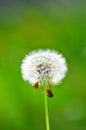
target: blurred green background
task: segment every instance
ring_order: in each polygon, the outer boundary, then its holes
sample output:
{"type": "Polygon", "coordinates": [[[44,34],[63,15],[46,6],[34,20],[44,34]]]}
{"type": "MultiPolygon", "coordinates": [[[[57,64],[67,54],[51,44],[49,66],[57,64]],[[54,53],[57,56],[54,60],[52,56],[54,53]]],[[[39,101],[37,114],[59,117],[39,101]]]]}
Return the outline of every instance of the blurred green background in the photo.
{"type": "Polygon", "coordinates": [[[23,81],[20,70],[20,67],[22,60],[28,52],[41,48],[42,49],[54,49],[60,52],[66,57],[68,65],[68,72],[66,77],[60,85],[60,87],[53,87],[54,98],[48,98],[49,107],[50,123],[51,130],[86,130],[86,70],[86,39],[85,41],[86,33],[85,24],[86,20],[85,13],[85,4],[83,0],[77,0],[73,1],[67,0],[50,0],[45,1],[41,0],[31,0],[33,1],[27,0],[1,0],[0,3],[0,130],[45,130],[46,128],[45,124],[44,101],[43,96],[40,92],[33,89],[27,82],[23,81]]]}

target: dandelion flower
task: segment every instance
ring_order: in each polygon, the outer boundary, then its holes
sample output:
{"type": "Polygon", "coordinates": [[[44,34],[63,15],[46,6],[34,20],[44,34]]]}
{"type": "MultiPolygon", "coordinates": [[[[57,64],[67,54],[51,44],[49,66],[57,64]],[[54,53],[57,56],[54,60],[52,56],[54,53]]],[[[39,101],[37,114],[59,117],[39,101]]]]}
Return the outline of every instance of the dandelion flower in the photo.
{"type": "Polygon", "coordinates": [[[49,122],[48,105],[47,101],[47,97],[48,96],[49,97],[53,97],[53,93],[52,92],[51,87],[53,84],[56,85],[60,83],[63,78],[64,78],[67,71],[67,66],[65,58],[60,54],[57,52],[56,51],[47,49],[48,50],[40,50],[34,51],[30,53],[23,59],[21,67],[21,71],[23,79],[27,81],[33,85],[31,86],[35,86],[33,87],[37,89],[40,87],[44,89],[43,90],[45,97],[44,95],[45,109],[46,125],[46,130],[50,130],[49,122]],[[47,96],[46,97],[46,93],[47,95],[47,96]]]}
{"type": "Polygon", "coordinates": [[[53,50],[49,50],[49,49],[47,50],[40,50],[34,51],[28,54],[23,60],[21,67],[21,71],[23,79],[27,81],[33,85],[35,84],[35,87],[42,86],[44,82],[45,83],[49,85],[55,84],[56,85],[61,82],[61,81],[65,76],[67,70],[67,66],[65,58],[60,54],[57,52],[53,50]]]}

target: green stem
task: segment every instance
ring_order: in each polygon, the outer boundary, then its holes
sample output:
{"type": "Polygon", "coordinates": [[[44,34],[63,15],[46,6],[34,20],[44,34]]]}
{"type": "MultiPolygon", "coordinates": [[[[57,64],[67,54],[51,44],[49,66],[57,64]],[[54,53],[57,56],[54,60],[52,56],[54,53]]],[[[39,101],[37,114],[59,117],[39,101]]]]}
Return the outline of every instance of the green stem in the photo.
{"type": "Polygon", "coordinates": [[[45,92],[44,96],[45,108],[45,112],[46,124],[46,130],[50,130],[49,121],[49,120],[48,107],[47,97],[46,94],[46,89],[45,92]]]}

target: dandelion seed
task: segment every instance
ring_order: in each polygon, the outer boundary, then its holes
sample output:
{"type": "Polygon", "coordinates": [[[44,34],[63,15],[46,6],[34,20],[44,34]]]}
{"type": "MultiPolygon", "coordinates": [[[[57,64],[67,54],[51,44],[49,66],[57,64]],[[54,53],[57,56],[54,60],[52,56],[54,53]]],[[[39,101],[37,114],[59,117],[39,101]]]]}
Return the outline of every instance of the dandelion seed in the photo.
{"type": "Polygon", "coordinates": [[[48,98],[49,97],[53,97],[53,94],[50,88],[47,88],[46,90],[48,98]]]}
{"type": "Polygon", "coordinates": [[[32,86],[37,89],[38,89],[38,82],[37,82],[32,86]]]}
{"type": "MultiPolygon", "coordinates": [[[[23,79],[27,81],[32,84],[35,88],[48,86],[50,88],[51,85],[52,87],[52,84],[56,85],[60,83],[63,78],[64,78],[67,71],[67,66],[65,58],[60,54],[57,52],[53,50],[40,50],[36,51],[32,51],[34,52],[28,54],[24,59],[21,66],[21,70],[23,79]]],[[[53,93],[50,91],[49,91],[49,92],[53,93]]],[[[49,93],[48,94],[49,96],[49,93]]]]}

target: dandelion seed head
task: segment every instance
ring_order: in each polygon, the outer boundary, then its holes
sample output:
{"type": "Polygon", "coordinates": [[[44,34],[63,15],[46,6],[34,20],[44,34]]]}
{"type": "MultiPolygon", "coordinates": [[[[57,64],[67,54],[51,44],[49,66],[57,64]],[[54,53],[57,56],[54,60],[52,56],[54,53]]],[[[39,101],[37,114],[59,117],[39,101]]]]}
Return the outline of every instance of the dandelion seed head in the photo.
{"type": "Polygon", "coordinates": [[[23,79],[27,81],[32,84],[36,83],[37,81],[41,85],[43,81],[46,81],[46,83],[50,83],[51,85],[51,83],[56,84],[60,83],[63,78],[64,78],[67,71],[67,66],[65,58],[60,54],[57,52],[53,50],[36,50],[38,51],[33,51],[33,52],[28,54],[23,60],[21,67],[21,71],[23,79]]]}

